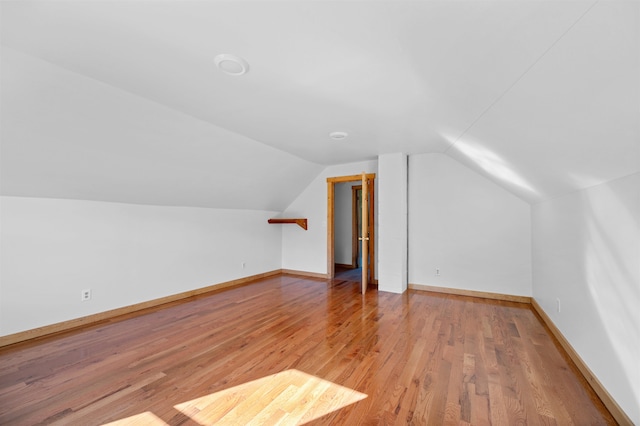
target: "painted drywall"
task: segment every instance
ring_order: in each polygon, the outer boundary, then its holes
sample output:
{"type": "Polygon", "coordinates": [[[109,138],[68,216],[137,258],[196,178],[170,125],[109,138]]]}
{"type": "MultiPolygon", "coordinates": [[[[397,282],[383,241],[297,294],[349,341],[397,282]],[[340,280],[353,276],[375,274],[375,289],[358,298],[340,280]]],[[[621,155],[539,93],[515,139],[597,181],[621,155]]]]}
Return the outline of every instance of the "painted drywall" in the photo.
{"type": "Polygon", "coordinates": [[[0,50],[2,125],[0,129],[2,148],[0,180],[2,195],[44,198],[73,199],[156,205],[267,210],[282,211],[307,186],[323,167],[181,112],[17,51],[2,46],[0,50]]]}
{"type": "Polygon", "coordinates": [[[409,156],[408,210],[409,226],[409,283],[504,294],[528,296],[532,295],[530,205],[472,170],[443,154],[425,154],[409,156]],[[436,277],[436,269],[440,270],[440,275],[436,277]]]}
{"type": "Polygon", "coordinates": [[[1,197],[1,269],[0,334],[5,335],[105,311],[280,268],[281,262],[281,230],[276,226],[267,224],[267,220],[274,212],[260,211],[148,206],[91,201],[1,197]],[[80,298],[82,289],[92,289],[92,300],[83,302],[80,298]]]}
{"type": "Polygon", "coordinates": [[[361,184],[354,182],[343,182],[335,185],[334,224],[334,245],[335,249],[334,256],[334,262],[338,264],[352,265],[352,237],[352,186],[361,184]]]}
{"type": "MultiPolygon", "coordinates": [[[[362,172],[371,173],[377,173],[377,160],[326,167],[288,207],[285,211],[280,214],[281,217],[299,217],[308,219],[308,230],[306,231],[296,226],[282,225],[282,269],[288,269],[323,274],[327,274],[327,184],[326,179],[330,177],[354,175],[362,172]]],[[[379,201],[375,197],[375,205],[379,201]]]]}
{"type": "Polygon", "coordinates": [[[379,224],[378,235],[379,243],[378,268],[379,290],[397,293],[402,293],[407,290],[407,265],[408,255],[407,236],[408,232],[407,225],[407,186],[408,182],[407,171],[407,155],[400,153],[380,155],[378,160],[379,180],[379,197],[382,201],[379,205],[379,224]]]}
{"type": "Polygon", "coordinates": [[[534,297],[611,395],[636,424],[640,424],[640,258],[640,173],[626,177],[534,205],[532,209],[534,297]],[[556,306],[560,300],[560,312],[556,306]]]}

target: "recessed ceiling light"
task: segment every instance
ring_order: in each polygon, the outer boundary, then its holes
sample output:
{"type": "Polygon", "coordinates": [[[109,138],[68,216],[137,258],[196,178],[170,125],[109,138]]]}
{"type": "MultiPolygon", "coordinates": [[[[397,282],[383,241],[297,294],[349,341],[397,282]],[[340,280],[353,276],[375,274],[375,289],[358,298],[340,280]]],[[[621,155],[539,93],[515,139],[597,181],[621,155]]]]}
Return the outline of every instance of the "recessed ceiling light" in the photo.
{"type": "Polygon", "coordinates": [[[218,54],[214,59],[216,66],[224,72],[230,75],[239,76],[244,74],[249,71],[249,65],[244,59],[234,55],[230,54],[218,54]]]}
{"type": "Polygon", "coordinates": [[[348,133],[340,131],[335,131],[337,132],[331,132],[329,135],[331,139],[336,140],[343,140],[347,138],[348,134],[348,133]]]}

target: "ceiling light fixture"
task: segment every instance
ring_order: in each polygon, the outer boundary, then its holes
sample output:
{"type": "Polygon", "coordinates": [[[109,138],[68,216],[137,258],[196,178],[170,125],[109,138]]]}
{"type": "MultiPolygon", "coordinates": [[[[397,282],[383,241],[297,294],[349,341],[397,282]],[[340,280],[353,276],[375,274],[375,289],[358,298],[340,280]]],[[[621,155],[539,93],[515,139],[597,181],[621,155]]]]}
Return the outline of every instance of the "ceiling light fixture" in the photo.
{"type": "Polygon", "coordinates": [[[347,138],[348,134],[348,133],[340,131],[335,131],[337,132],[331,132],[329,135],[331,139],[336,140],[343,140],[347,138]]]}
{"type": "Polygon", "coordinates": [[[245,74],[249,71],[249,65],[244,59],[234,55],[230,54],[218,54],[214,59],[216,66],[221,70],[226,73],[230,75],[239,76],[245,74]]]}

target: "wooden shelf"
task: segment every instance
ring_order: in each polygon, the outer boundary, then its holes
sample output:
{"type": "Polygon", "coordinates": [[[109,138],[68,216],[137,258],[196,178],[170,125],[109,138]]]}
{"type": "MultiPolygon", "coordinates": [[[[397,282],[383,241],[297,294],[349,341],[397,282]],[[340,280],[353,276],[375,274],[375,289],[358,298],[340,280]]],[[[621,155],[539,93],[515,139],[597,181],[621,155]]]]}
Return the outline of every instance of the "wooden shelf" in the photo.
{"type": "Polygon", "coordinates": [[[290,218],[285,219],[275,218],[274,219],[270,219],[269,218],[268,223],[273,224],[281,224],[294,223],[298,225],[304,229],[305,230],[307,230],[307,219],[305,218],[296,218],[288,219],[290,218]]]}

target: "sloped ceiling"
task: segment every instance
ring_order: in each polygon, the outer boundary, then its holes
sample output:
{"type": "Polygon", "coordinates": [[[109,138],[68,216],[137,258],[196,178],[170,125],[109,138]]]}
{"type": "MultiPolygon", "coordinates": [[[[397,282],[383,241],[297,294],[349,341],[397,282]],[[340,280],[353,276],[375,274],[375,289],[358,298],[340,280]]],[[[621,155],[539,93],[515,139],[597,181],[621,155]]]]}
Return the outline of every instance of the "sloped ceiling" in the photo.
{"type": "Polygon", "coordinates": [[[633,1],[256,1],[8,1],[2,2],[2,193],[17,195],[52,196],[161,204],[282,210],[323,166],[369,159],[386,152],[444,152],[530,202],[640,172],[640,3],[633,1]],[[225,75],[215,67],[214,57],[222,52],[243,56],[250,64],[250,72],[240,77],[225,75]],[[339,143],[328,138],[330,131],[348,131],[349,137],[339,143]]]}
{"type": "Polygon", "coordinates": [[[2,193],[8,195],[79,199],[160,205],[269,210],[282,211],[307,185],[323,167],[193,117],[5,47],[2,54],[2,193]]]}

